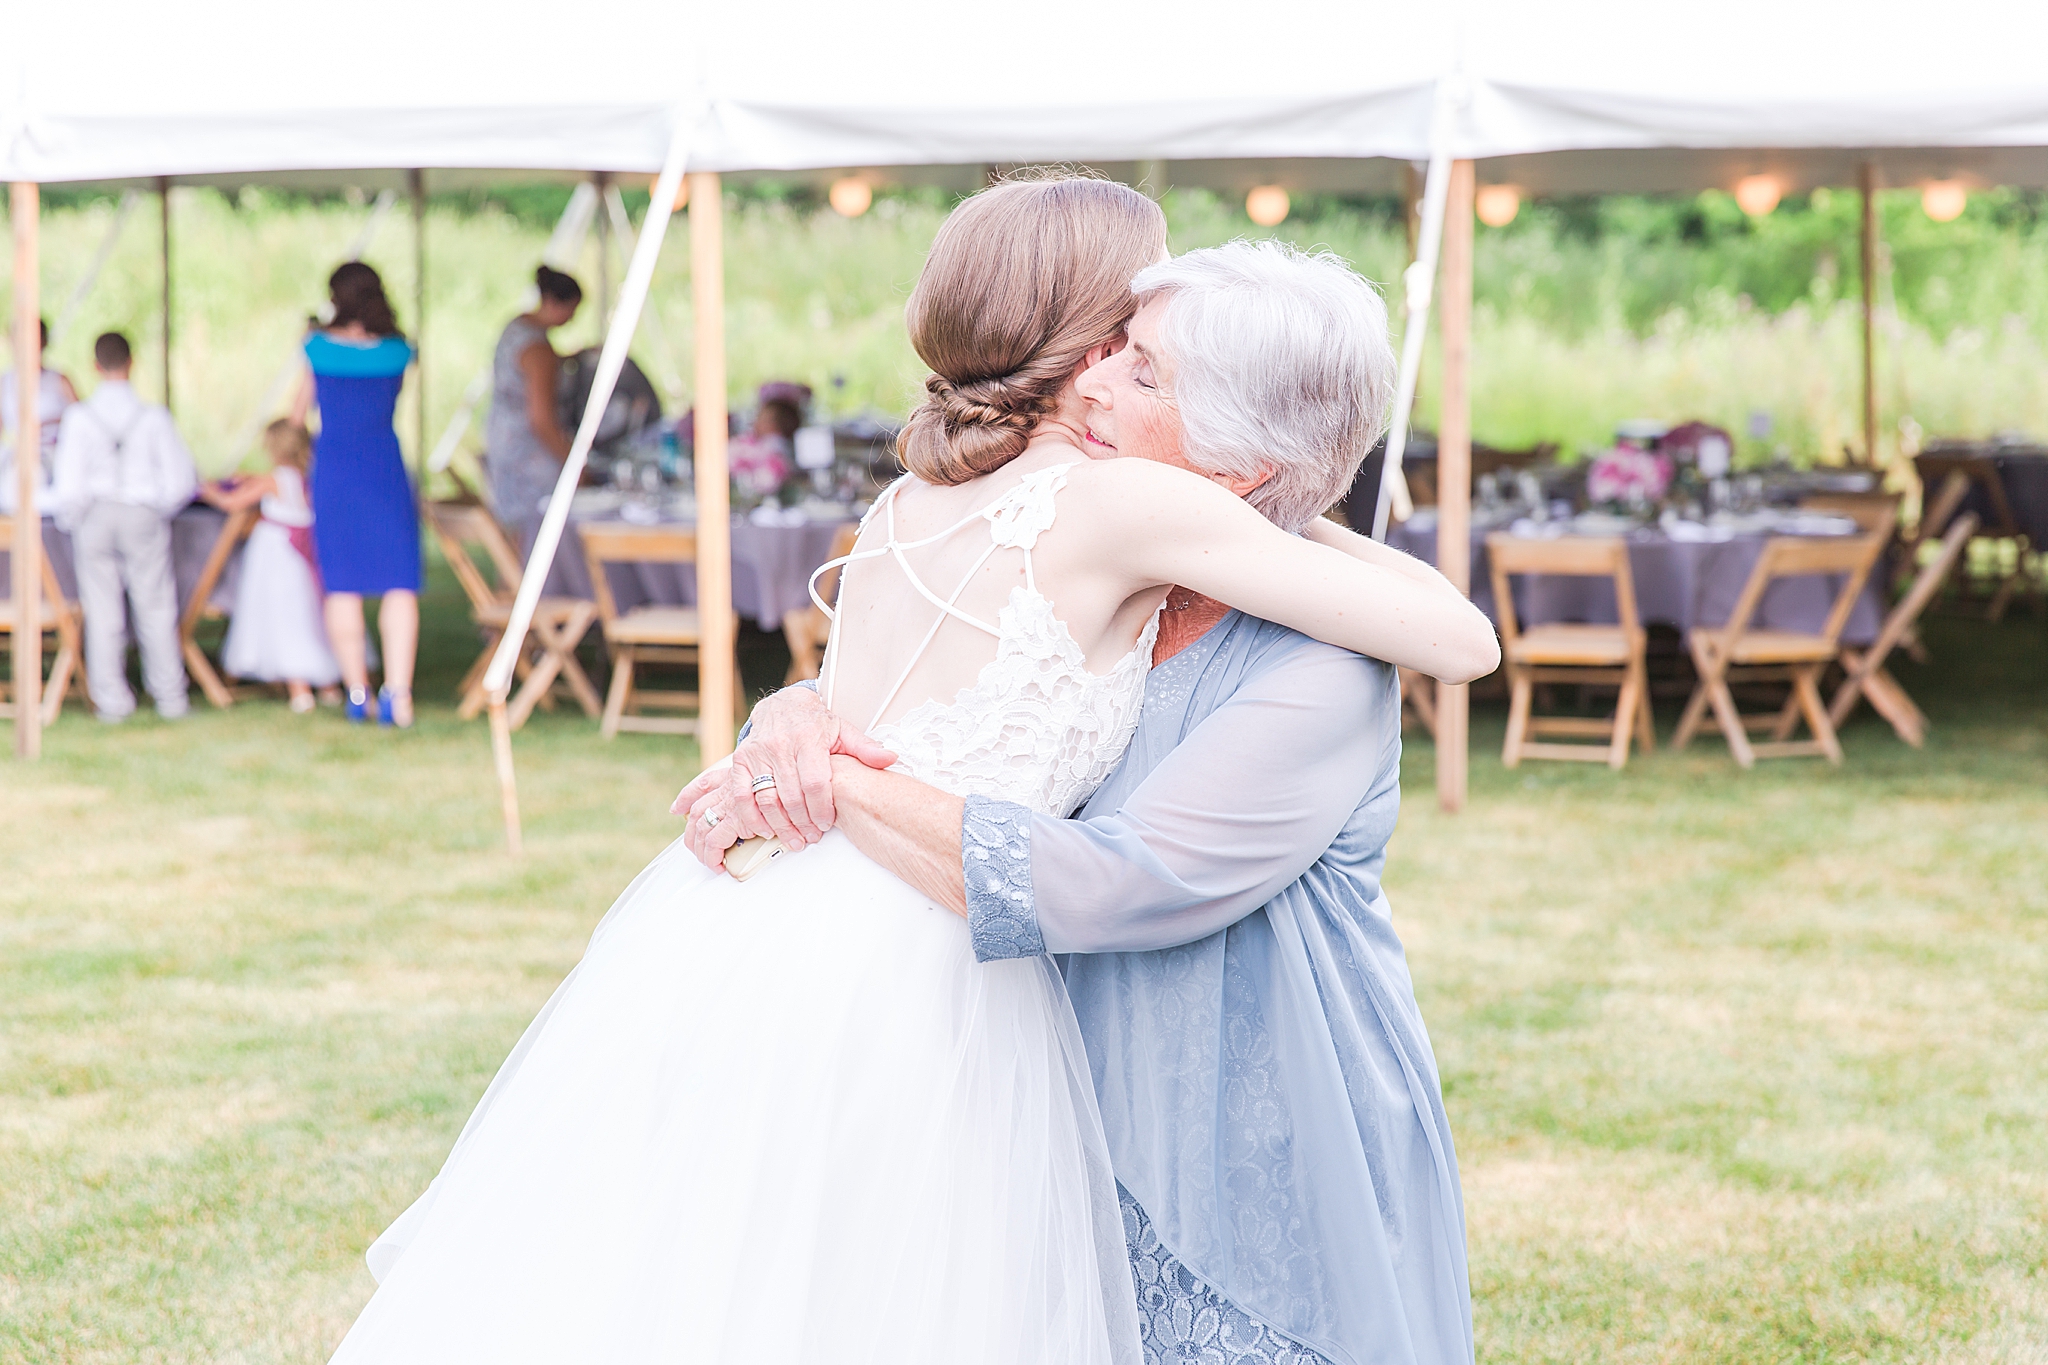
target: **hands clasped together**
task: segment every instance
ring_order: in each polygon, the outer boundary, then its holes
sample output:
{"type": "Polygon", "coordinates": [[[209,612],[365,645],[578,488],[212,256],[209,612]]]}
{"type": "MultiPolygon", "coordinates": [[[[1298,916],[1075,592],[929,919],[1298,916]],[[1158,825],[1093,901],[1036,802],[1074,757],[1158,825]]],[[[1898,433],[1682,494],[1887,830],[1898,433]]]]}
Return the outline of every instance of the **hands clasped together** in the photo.
{"type": "Polygon", "coordinates": [[[764,700],[753,711],[751,731],[727,763],[708,768],[681,791],[670,809],[690,819],[684,842],[707,867],[722,869],[725,852],[742,839],[774,835],[788,852],[796,852],[817,841],[838,822],[833,785],[834,759],[883,770],[896,763],[896,755],[834,714],[810,688],[791,687],[764,700]]]}

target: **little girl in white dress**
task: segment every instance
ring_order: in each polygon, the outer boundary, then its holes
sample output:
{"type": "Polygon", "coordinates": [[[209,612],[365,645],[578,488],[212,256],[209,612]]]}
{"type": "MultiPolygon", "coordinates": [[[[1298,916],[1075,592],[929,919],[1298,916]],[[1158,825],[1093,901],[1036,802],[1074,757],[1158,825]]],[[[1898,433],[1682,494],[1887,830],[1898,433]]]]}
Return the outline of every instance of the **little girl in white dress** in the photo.
{"type": "Polygon", "coordinates": [[[322,612],[322,593],[312,543],[313,517],[306,491],[305,474],[310,458],[310,443],[303,427],[282,418],[265,428],[264,444],[273,466],[269,474],[211,485],[202,494],[209,503],[230,512],[257,505],[262,518],[252,530],[243,555],[234,610],[223,650],[223,666],[230,676],[287,685],[292,711],[304,713],[315,708],[314,687],[329,688],[340,682],[339,666],[326,635],[322,612]]]}

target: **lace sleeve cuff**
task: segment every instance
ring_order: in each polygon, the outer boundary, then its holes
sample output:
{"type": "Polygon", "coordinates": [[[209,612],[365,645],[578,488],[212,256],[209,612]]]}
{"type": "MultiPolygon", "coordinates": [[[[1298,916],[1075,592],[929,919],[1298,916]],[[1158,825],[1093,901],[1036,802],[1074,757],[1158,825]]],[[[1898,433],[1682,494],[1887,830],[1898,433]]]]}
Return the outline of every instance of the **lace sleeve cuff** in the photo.
{"type": "Polygon", "coordinates": [[[970,936],[978,962],[1035,956],[1046,952],[1032,891],[1030,847],[1031,811],[1018,803],[977,796],[966,797],[962,830],[963,863],[970,936]]]}

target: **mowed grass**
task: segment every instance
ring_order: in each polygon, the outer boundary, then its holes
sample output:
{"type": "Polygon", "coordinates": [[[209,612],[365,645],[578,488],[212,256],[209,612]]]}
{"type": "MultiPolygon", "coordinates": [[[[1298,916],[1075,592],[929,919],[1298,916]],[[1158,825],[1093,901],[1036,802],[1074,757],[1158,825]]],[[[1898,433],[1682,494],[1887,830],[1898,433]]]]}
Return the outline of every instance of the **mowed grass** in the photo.
{"type": "MultiPolygon", "coordinates": [[[[1388,880],[1444,1075],[1467,1191],[1479,1354],[1484,1361],[2017,1361],[2048,1358],[2048,1077],[2048,788],[2048,643],[2037,620],[1936,624],[1933,665],[1898,670],[1936,722],[1928,749],[1915,754],[1867,718],[1850,727],[1845,768],[1791,761],[1740,774],[1716,742],[1606,770],[1498,764],[1499,707],[1478,706],[1471,808],[1453,819],[1433,809],[1430,745],[1415,739],[1388,880]]],[[[426,1183],[495,1067],[620,888],[677,831],[665,805],[696,764],[688,743],[629,735],[607,745],[578,713],[540,715],[517,739],[528,854],[504,856],[485,729],[455,722],[446,696],[474,646],[443,575],[433,593],[420,729],[405,736],[289,714],[274,700],[108,730],[68,712],[38,766],[0,765],[0,1362],[322,1361],[372,1289],[360,1252],[426,1183]]],[[[749,677],[772,683],[778,661],[760,650],[749,677]]]]}

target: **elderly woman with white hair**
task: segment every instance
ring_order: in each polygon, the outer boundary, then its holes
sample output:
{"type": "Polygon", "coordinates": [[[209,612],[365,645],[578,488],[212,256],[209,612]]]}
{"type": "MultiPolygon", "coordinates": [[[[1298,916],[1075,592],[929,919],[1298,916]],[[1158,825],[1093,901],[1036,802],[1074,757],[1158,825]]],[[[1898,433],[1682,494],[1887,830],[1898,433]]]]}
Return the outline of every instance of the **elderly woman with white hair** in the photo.
{"type": "MultiPolygon", "coordinates": [[[[1136,735],[1117,770],[1070,819],[939,788],[856,761],[872,748],[799,687],[758,706],[731,770],[686,788],[679,805],[736,807],[747,828],[801,848],[835,822],[865,852],[968,921],[980,961],[1057,954],[1089,1054],[1119,1192],[1148,1365],[1186,1357],[1234,1362],[1470,1362],[1473,1352],[1461,1189],[1436,1065],[1380,879],[1399,804],[1399,694],[1395,670],[1176,587],[1165,601],[1136,735]],[[782,779],[759,813],[734,795],[782,779]],[[801,779],[829,770],[827,788],[801,779]]],[[[1393,366],[1379,297],[1340,261],[1267,242],[1185,254],[1138,274],[1128,344],[1081,375],[1087,452],[1188,468],[1245,497],[1274,523],[1406,574],[1429,571],[1318,516],[1342,494],[1380,429],[1393,366]]],[[[692,838],[701,856],[715,863],[727,839],[692,838]]]]}

